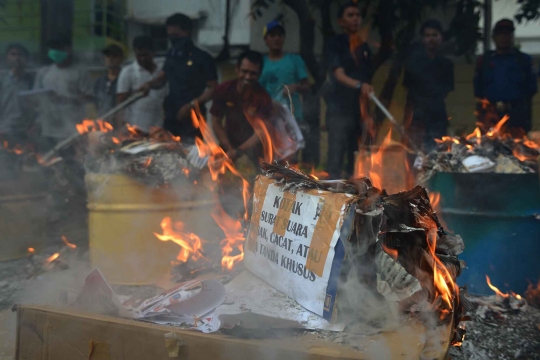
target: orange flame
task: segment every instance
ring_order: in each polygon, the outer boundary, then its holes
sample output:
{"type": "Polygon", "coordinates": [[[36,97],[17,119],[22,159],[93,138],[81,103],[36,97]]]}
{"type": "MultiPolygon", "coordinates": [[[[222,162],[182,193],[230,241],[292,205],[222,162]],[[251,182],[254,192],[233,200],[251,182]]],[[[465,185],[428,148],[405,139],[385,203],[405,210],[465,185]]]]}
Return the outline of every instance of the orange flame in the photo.
{"type": "Polygon", "coordinates": [[[490,279],[488,275],[486,275],[486,280],[487,284],[490,288],[492,290],[497,294],[495,295],[502,297],[502,298],[506,298],[510,295],[501,292],[497,287],[493,286],[490,279]]]}
{"type": "Polygon", "coordinates": [[[109,123],[105,121],[101,120],[93,120],[85,119],[82,123],[78,124],[76,124],[76,128],[80,135],[90,132],[99,131],[104,132],[108,132],[113,130],[113,126],[109,123]]]}
{"type": "Polygon", "coordinates": [[[76,249],[77,247],[76,245],[71,243],[67,240],[66,236],[62,235],[61,238],[65,245],[71,249],[76,249]]]}
{"type": "Polygon", "coordinates": [[[58,253],[54,253],[54,254],[50,256],[50,257],[46,259],[45,264],[47,265],[51,263],[59,257],[61,255],[58,253]]]}
{"type": "Polygon", "coordinates": [[[213,181],[217,181],[220,174],[225,174],[228,169],[231,173],[241,179],[242,183],[242,193],[245,212],[244,213],[244,219],[248,220],[248,200],[250,195],[249,190],[249,184],[236,169],[232,161],[218,144],[207,124],[204,118],[198,109],[192,109],[192,120],[194,127],[200,130],[204,140],[196,138],[196,144],[200,157],[209,157],[208,163],[208,167],[213,181]]]}
{"type": "Polygon", "coordinates": [[[114,144],[120,144],[120,140],[116,137],[112,137],[111,140],[114,144]]]}
{"type": "Polygon", "coordinates": [[[139,131],[138,133],[138,128],[135,126],[133,126],[128,123],[125,123],[126,127],[130,133],[134,135],[138,135],[139,131]]]}
{"type": "Polygon", "coordinates": [[[381,242],[382,248],[386,254],[387,253],[392,259],[394,259],[396,262],[398,258],[398,250],[396,249],[391,248],[387,247],[383,242],[382,244],[381,242]]]}
{"type": "Polygon", "coordinates": [[[475,138],[477,139],[481,139],[481,131],[479,127],[476,127],[474,131],[470,134],[466,136],[466,140],[471,140],[475,138]]]}
{"type": "Polygon", "coordinates": [[[329,175],[329,173],[323,170],[317,170],[313,166],[309,175],[316,180],[324,179],[328,179],[329,175]]]}
{"type": "Polygon", "coordinates": [[[435,212],[439,207],[439,206],[441,198],[441,194],[437,192],[430,192],[429,194],[429,198],[431,205],[435,212]]]}
{"type": "MultiPolygon", "coordinates": [[[[373,186],[378,188],[382,188],[383,158],[386,148],[390,145],[391,141],[391,131],[389,131],[385,138],[383,142],[379,147],[376,152],[372,153],[369,160],[370,164],[370,170],[368,171],[368,175],[372,182],[373,186]]],[[[357,166],[357,172],[355,177],[361,177],[365,175],[360,173],[363,171],[362,160],[361,156],[359,156],[357,166]]]]}
{"type": "Polygon", "coordinates": [[[149,167],[152,162],[153,158],[152,157],[148,157],[143,165],[145,168],[149,167]]]}
{"type": "Polygon", "coordinates": [[[490,137],[494,137],[500,134],[501,130],[505,123],[509,120],[509,116],[507,115],[505,115],[493,128],[488,131],[487,136],[490,137]]]}
{"type": "Polygon", "coordinates": [[[31,247],[30,247],[26,250],[28,250],[28,253],[33,254],[35,253],[35,249],[31,247]]]}
{"type": "MultiPolygon", "coordinates": [[[[427,244],[429,253],[434,261],[433,266],[433,278],[435,290],[435,298],[440,297],[446,305],[449,310],[453,310],[453,303],[452,299],[453,295],[458,296],[459,292],[459,288],[453,280],[451,275],[446,266],[441,261],[436,254],[437,234],[437,225],[429,218],[423,218],[429,225],[429,229],[427,235],[427,244]]],[[[441,317],[446,316],[450,311],[441,311],[441,317]]]]}
{"type": "MultiPolygon", "coordinates": [[[[195,108],[192,112],[192,121],[195,127],[201,131],[204,141],[196,138],[196,144],[200,157],[209,157],[208,166],[213,181],[217,181],[220,174],[225,174],[227,170],[242,180],[242,192],[244,207],[244,220],[248,219],[249,184],[236,169],[232,161],[218,144],[199,110],[195,108]]],[[[221,227],[225,235],[225,239],[221,242],[222,248],[222,269],[232,270],[236,263],[242,261],[244,256],[243,247],[245,239],[242,229],[242,225],[239,220],[235,220],[228,216],[218,203],[212,215],[217,224],[221,227]],[[235,250],[239,252],[235,255],[231,255],[235,250]]],[[[269,137],[267,130],[264,127],[263,135],[269,137]]],[[[267,145],[271,152],[271,140],[267,145]]]]}
{"type": "Polygon", "coordinates": [[[225,239],[223,239],[221,243],[222,247],[222,258],[221,263],[223,270],[231,270],[234,268],[235,264],[243,260],[244,256],[243,245],[244,247],[245,238],[241,222],[232,218],[228,215],[225,212],[221,206],[217,205],[212,214],[212,216],[217,224],[223,231],[225,235],[225,239]],[[238,254],[234,255],[231,255],[236,248],[238,254]]]}
{"type": "Polygon", "coordinates": [[[25,152],[21,145],[17,144],[15,144],[11,149],[9,146],[9,142],[6,140],[4,140],[3,143],[3,147],[9,152],[15,153],[16,155],[20,155],[24,153],[25,152]]]}
{"type": "Polygon", "coordinates": [[[269,131],[263,120],[257,117],[250,116],[246,113],[246,118],[252,127],[259,138],[263,147],[263,151],[264,161],[271,163],[274,158],[274,154],[275,150],[273,144],[269,131]]]}
{"type": "Polygon", "coordinates": [[[163,234],[153,233],[160,241],[171,241],[182,247],[176,259],[181,262],[186,262],[190,257],[195,261],[202,257],[203,259],[204,257],[201,252],[202,248],[202,241],[196,234],[183,232],[184,224],[179,221],[172,224],[172,221],[170,217],[165,217],[160,224],[163,234]]]}

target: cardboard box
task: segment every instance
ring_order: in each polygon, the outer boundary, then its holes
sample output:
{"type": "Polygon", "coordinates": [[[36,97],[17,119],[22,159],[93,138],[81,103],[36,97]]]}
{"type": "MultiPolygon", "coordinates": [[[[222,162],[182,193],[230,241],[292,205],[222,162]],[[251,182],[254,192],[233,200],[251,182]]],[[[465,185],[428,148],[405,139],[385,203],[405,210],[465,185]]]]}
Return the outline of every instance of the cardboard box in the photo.
{"type": "MultiPolygon", "coordinates": [[[[397,331],[362,337],[355,345],[359,350],[330,341],[321,340],[314,334],[296,336],[290,333],[285,333],[278,339],[249,340],[234,338],[219,334],[206,334],[176,328],[101,315],[86,313],[70,309],[61,309],[45,306],[19,306],[17,310],[16,360],[104,360],[117,359],[134,360],[187,359],[191,360],[216,359],[307,359],[418,359],[426,348],[426,328],[416,321],[412,321],[397,331]]],[[[444,359],[451,332],[451,326],[441,329],[440,336],[434,342],[443,344],[437,354],[433,354],[429,358],[444,359]]]]}

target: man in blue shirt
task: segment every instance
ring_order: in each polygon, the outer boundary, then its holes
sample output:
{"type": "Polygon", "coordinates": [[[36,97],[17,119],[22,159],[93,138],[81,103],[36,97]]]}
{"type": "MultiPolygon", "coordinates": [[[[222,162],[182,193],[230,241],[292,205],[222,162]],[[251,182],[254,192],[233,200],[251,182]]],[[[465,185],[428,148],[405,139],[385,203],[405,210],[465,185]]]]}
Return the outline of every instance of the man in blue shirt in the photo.
{"type": "Polygon", "coordinates": [[[479,113],[480,120],[487,129],[504,116],[508,115],[509,119],[506,125],[509,131],[515,136],[522,136],[531,130],[532,125],[531,118],[531,98],[537,91],[537,85],[536,74],[531,56],[520,51],[514,46],[514,22],[508,19],[503,19],[497,22],[493,30],[493,39],[497,50],[487,52],[477,60],[474,79],[474,88],[475,96],[480,100],[479,113]],[[487,107],[485,100],[490,101],[487,107]],[[495,117],[489,115],[495,113],[495,117]]]}
{"type": "Polygon", "coordinates": [[[360,111],[360,96],[368,96],[374,90],[370,83],[372,75],[372,60],[370,48],[359,36],[359,32],[361,20],[360,12],[356,3],[351,2],[341,6],[338,12],[338,22],[344,33],[332,39],[327,52],[329,67],[330,88],[325,98],[327,105],[326,125],[328,129],[328,148],[327,169],[332,180],[342,178],[342,170],[345,156],[347,158],[346,177],[352,175],[354,167],[354,153],[358,147],[358,140],[362,132],[362,121],[360,111]]]}
{"type": "Polygon", "coordinates": [[[285,36],[285,29],[278,21],[271,21],[265,28],[263,34],[265,42],[269,50],[269,54],[264,57],[264,64],[262,73],[259,82],[267,91],[274,100],[288,107],[296,118],[300,125],[303,123],[303,111],[300,94],[309,91],[308,76],[304,62],[299,55],[286,53],[283,51],[285,36]],[[291,100],[288,97],[290,92],[291,100]]]}

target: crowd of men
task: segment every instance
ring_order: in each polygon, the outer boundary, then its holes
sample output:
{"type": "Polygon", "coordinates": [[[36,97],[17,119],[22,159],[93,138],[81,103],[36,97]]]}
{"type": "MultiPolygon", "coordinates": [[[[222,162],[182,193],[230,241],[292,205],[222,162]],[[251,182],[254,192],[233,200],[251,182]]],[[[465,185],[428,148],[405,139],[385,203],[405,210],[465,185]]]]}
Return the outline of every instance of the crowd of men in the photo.
{"type": "MultiPolygon", "coordinates": [[[[234,160],[244,154],[254,161],[261,157],[262,146],[249,117],[254,116],[264,121],[270,121],[274,103],[279,103],[289,108],[302,128],[304,121],[302,95],[308,93],[312,87],[305,64],[299,55],[284,52],[286,29],[281,23],[274,21],[266,25],[263,35],[269,53],[264,56],[248,49],[237,58],[235,79],[218,84],[218,76],[213,58],[195,45],[191,39],[193,24],[184,14],[173,14],[165,23],[171,47],[162,66],[156,62],[153,39],[144,35],[135,38],[132,44],[135,61],[122,68],[126,56],[120,46],[110,44],[102,52],[108,72],[93,82],[88,72],[74,62],[72,45],[69,40],[56,39],[48,43],[48,56],[52,64],[40,69],[34,78],[26,69],[28,50],[20,44],[8,45],[5,56],[10,70],[0,79],[0,133],[16,139],[23,138],[30,132],[39,134],[41,147],[46,150],[75,132],[75,124],[85,118],[87,102],[94,102],[99,114],[103,114],[136,92],[143,92],[146,96],[128,107],[117,122],[125,122],[147,131],[153,126],[162,127],[187,142],[193,141],[199,132],[192,126],[191,111],[195,106],[206,112],[205,104],[212,101],[209,111],[216,137],[227,155],[234,160]]],[[[352,2],[341,6],[336,17],[343,33],[330,40],[325,55],[328,66],[327,80],[320,91],[327,105],[326,124],[328,131],[328,154],[327,168],[331,178],[339,178],[353,174],[354,154],[363,131],[360,99],[372,93],[373,62],[370,48],[365,41],[359,41],[359,32],[362,19],[357,4],[352,2]]],[[[445,103],[447,95],[454,90],[453,61],[440,54],[444,30],[438,20],[427,20],[420,29],[421,42],[415,45],[407,52],[403,85],[407,89],[406,112],[406,126],[409,139],[419,147],[429,151],[435,144],[433,140],[447,134],[448,120],[445,103]]],[[[510,115],[509,126],[517,131],[531,131],[531,100],[537,89],[536,73],[530,56],[519,51],[513,41],[514,23],[504,18],[492,30],[496,49],[478,57],[474,79],[474,95],[481,100],[479,113],[485,123],[493,123],[506,114],[510,115]]]]}

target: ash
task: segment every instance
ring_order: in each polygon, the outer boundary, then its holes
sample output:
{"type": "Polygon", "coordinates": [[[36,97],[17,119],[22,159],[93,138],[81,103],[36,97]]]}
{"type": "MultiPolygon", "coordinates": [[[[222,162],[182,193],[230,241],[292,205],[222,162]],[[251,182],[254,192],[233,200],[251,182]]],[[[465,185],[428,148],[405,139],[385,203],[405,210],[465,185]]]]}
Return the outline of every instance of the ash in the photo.
{"type": "Polygon", "coordinates": [[[475,360],[494,359],[540,359],[540,309],[534,307],[522,302],[522,306],[516,306],[514,302],[504,302],[496,296],[482,297],[468,295],[469,299],[478,306],[468,314],[472,320],[465,322],[467,332],[461,347],[455,347],[450,350],[451,359],[475,360]]]}

